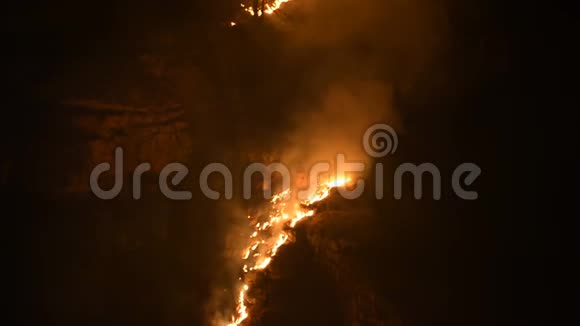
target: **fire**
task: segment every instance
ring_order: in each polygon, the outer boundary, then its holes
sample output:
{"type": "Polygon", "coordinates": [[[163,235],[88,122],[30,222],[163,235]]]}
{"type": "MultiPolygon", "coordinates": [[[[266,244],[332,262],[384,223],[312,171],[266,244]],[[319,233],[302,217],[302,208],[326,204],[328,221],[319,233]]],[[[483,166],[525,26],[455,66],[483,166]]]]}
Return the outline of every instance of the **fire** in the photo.
{"type": "Polygon", "coordinates": [[[265,4],[263,12],[261,8],[256,9],[251,6],[246,6],[243,4],[241,4],[241,7],[248,13],[253,16],[262,16],[263,14],[270,15],[271,15],[281,8],[282,5],[286,3],[292,1],[290,0],[275,0],[270,3],[266,4],[265,4]]]}
{"type": "MultiPolygon", "coordinates": [[[[262,8],[255,9],[255,8],[251,6],[247,6],[243,3],[239,4],[244,11],[252,16],[256,16],[260,17],[264,15],[272,15],[281,8],[283,4],[292,1],[290,0],[274,0],[269,3],[265,4],[262,12],[262,8]]],[[[238,22],[232,21],[228,23],[230,27],[234,27],[238,25],[238,22]]],[[[267,0],[262,0],[265,1],[267,0]]]]}
{"type": "MultiPolygon", "coordinates": [[[[332,189],[345,186],[351,182],[351,178],[346,177],[339,178],[320,184],[314,194],[299,204],[294,205],[292,209],[288,211],[287,204],[290,200],[291,191],[288,189],[274,196],[270,201],[271,207],[271,211],[268,221],[256,223],[254,226],[254,232],[250,235],[247,248],[243,253],[242,258],[245,262],[242,270],[244,275],[266,269],[271,263],[273,259],[277,254],[280,247],[287,243],[290,237],[285,228],[295,228],[297,224],[316,213],[313,209],[305,208],[328,197],[332,189]]],[[[250,316],[245,301],[246,296],[250,288],[250,284],[245,281],[238,294],[236,313],[228,326],[236,326],[241,324],[250,316]]],[[[247,219],[252,219],[249,215],[247,219]]]]}
{"type": "Polygon", "coordinates": [[[234,319],[232,324],[229,325],[238,325],[245,320],[248,316],[247,308],[245,304],[245,295],[249,288],[247,285],[244,285],[241,291],[240,291],[238,300],[239,304],[237,308],[238,318],[234,319]]]}

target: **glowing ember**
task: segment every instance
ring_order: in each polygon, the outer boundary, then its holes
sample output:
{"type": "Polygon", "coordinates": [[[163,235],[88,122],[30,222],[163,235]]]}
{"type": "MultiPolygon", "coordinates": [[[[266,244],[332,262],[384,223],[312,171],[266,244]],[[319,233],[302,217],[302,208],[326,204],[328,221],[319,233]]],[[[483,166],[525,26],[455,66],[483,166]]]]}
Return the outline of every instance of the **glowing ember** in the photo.
{"type": "MultiPolygon", "coordinates": [[[[268,267],[278,252],[279,248],[286,244],[289,239],[289,234],[283,229],[286,227],[294,228],[298,223],[315,214],[313,209],[303,208],[323,200],[329,196],[332,189],[345,186],[352,180],[349,178],[340,178],[319,185],[315,193],[305,200],[300,204],[294,205],[294,208],[288,211],[286,205],[290,198],[291,191],[288,189],[274,196],[271,200],[271,213],[268,221],[255,223],[254,231],[249,238],[248,247],[244,252],[242,257],[245,263],[242,269],[244,275],[253,272],[263,270],[268,267]]],[[[236,326],[241,324],[250,316],[245,302],[245,298],[250,287],[249,283],[244,283],[239,293],[237,304],[236,315],[232,316],[232,322],[227,326],[236,326]]],[[[283,3],[288,1],[278,1],[277,3],[283,3]]],[[[249,215],[248,219],[253,219],[249,215]]]]}

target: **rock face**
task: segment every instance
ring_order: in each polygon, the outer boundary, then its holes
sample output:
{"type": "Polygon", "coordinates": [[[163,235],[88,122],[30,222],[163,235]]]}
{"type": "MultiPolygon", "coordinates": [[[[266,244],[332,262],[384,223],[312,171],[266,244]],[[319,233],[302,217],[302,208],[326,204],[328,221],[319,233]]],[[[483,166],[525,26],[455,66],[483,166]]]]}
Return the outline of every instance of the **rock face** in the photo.
{"type": "MultiPolygon", "coordinates": [[[[185,324],[196,324],[201,316],[191,312],[191,306],[200,306],[208,277],[195,266],[189,267],[185,262],[207,261],[204,250],[195,251],[190,248],[215,248],[206,242],[205,234],[216,234],[211,218],[197,219],[187,206],[167,201],[158,192],[157,177],[163,166],[173,162],[188,164],[191,154],[192,140],[185,108],[173,103],[164,104],[152,101],[151,107],[120,98],[86,97],[62,99],[58,106],[59,121],[62,125],[57,135],[46,135],[53,138],[39,157],[51,167],[52,174],[45,177],[60,183],[48,183],[57,193],[57,199],[46,203],[42,221],[43,234],[38,241],[40,255],[53,262],[45,270],[44,307],[62,324],[81,324],[91,322],[106,324],[123,323],[146,325],[178,324],[169,319],[176,319],[185,324]],[[124,149],[123,171],[124,189],[120,196],[113,201],[103,201],[92,195],[89,184],[90,173],[94,167],[103,162],[114,164],[114,154],[117,147],[124,149]],[[132,173],[137,165],[146,162],[151,163],[151,171],[143,176],[143,201],[132,200],[130,193],[132,173]],[[58,151],[48,146],[52,143],[58,144],[58,151]]],[[[98,179],[102,189],[108,189],[112,176],[105,173],[98,179]]]]}
{"type": "Polygon", "coordinates": [[[172,104],[156,107],[137,107],[107,102],[91,99],[67,99],[63,104],[71,114],[72,129],[86,142],[78,145],[83,152],[81,164],[78,171],[67,186],[67,191],[78,192],[88,192],[90,173],[95,166],[103,162],[114,162],[115,148],[120,147],[124,150],[124,177],[129,176],[136,166],[142,163],[147,162],[151,164],[151,171],[156,175],[168,164],[174,162],[186,162],[189,158],[192,145],[191,138],[188,134],[188,124],[184,118],[184,112],[179,105],[172,104]]]}

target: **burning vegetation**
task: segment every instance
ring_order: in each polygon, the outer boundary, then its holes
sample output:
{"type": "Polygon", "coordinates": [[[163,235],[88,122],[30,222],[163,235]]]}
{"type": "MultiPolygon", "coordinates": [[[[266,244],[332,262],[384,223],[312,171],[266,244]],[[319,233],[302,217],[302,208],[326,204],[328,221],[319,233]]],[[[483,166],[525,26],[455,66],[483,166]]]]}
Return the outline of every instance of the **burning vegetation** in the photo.
{"type": "Polygon", "coordinates": [[[315,210],[307,208],[311,205],[315,204],[327,198],[334,188],[347,186],[351,179],[346,177],[332,179],[319,185],[315,193],[301,203],[292,205],[293,193],[288,189],[272,197],[268,218],[264,219],[257,217],[247,216],[254,229],[248,241],[248,247],[243,255],[244,265],[242,269],[243,273],[240,279],[242,284],[237,301],[236,315],[232,316],[232,321],[228,326],[241,325],[250,315],[246,302],[247,294],[250,290],[252,279],[255,279],[255,274],[268,267],[278,252],[279,248],[286,244],[291,236],[288,230],[294,228],[303,220],[314,215],[315,210]]]}

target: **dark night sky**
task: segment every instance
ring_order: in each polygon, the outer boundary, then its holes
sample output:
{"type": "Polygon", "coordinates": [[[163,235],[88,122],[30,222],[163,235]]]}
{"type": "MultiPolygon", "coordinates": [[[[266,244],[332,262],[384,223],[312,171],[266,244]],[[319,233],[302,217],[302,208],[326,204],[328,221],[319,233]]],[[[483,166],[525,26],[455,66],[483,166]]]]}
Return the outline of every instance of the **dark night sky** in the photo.
{"type": "MultiPolygon", "coordinates": [[[[235,152],[245,148],[240,144],[255,144],[256,151],[268,150],[292,128],[292,120],[275,103],[288,110],[297,107],[294,97],[303,96],[305,103],[319,92],[318,83],[355,76],[395,80],[395,103],[406,131],[403,137],[407,147],[400,160],[434,161],[448,170],[467,157],[481,162],[484,172],[479,189],[482,199],[472,204],[451,199],[440,202],[388,201],[375,203],[386,239],[369,269],[386,277],[379,283],[412,325],[528,325],[539,320],[551,324],[567,309],[556,300],[564,297],[563,262],[573,259],[563,252],[571,242],[562,216],[575,217],[551,202],[573,194],[556,184],[561,180],[570,180],[565,167],[573,167],[572,128],[567,128],[565,114],[577,107],[571,100],[567,45],[575,40],[568,35],[569,12],[548,3],[506,4],[502,1],[444,1],[440,5],[446,19],[445,46],[434,52],[425,45],[397,57],[391,55],[406,37],[386,30],[382,4],[371,8],[373,24],[353,25],[354,37],[338,30],[336,42],[327,41],[334,31],[313,30],[304,42],[304,28],[293,32],[295,46],[273,43],[265,48],[263,40],[273,36],[264,32],[261,40],[252,40],[252,26],[231,33],[219,28],[237,8],[236,1],[75,1],[61,0],[43,4],[28,2],[3,11],[11,16],[5,21],[3,55],[8,100],[4,106],[1,133],[3,151],[2,195],[8,204],[4,206],[10,262],[3,266],[13,272],[6,279],[16,321],[30,320],[41,325],[86,323],[173,325],[199,322],[199,316],[170,320],[158,318],[154,299],[123,309],[113,303],[89,312],[78,306],[67,307],[67,299],[49,296],[66,281],[55,275],[73,268],[84,273],[70,281],[94,296],[104,291],[133,300],[136,293],[155,296],[156,287],[191,288],[196,305],[209,295],[207,271],[198,262],[221,263],[209,256],[223,249],[211,236],[221,236],[227,226],[214,203],[203,202],[195,209],[152,204],[144,208],[122,203],[111,211],[129,215],[138,209],[216,217],[210,223],[179,217],[171,221],[177,235],[174,242],[129,257],[134,262],[85,256],[95,248],[84,237],[95,225],[81,219],[90,213],[83,199],[61,199],[53,189],[53,180],[71,174],[67,167],[47,164],[50,157],[62,154],[76,161],[66,126],[67,114],[57,105],[64,95],[90,93],[116,77],[119,94],[141,77],[132,70],[133,59],[144,51],[167,57],[177,70],[193,62],[204,79],[199,98],[170,92],[185,103],[211,107],[206,111],[196,108],[188,114],[194,126],[193,137],[200,139],[226,119],[226,131],[195,148],[199,156],[196,166],[214,159],[223,159],[215,148],[235,152]],[[291,91],[261,97],[259,89],[290,87],[291,91]],[[412,71],[421,58],[430,58],[436,57],[417,74],[412,71]],[[177,253],[193,243],[201,248],[197,253],[177,253]],[[147,307],[143,319],[133,319],[127,311],[140,311],[147,307]],[[258,56],[274,64],[272,70],[260,66],[258,56]],[[156,271],[135,276],[141,268],[156,271]],[[90,266],[98,266],[107,272],[100,274],[90,266]],[[237,63],[222,63],[240,55],[237,63]],[[186,233],[186,228],[197,228],[199,233],[186,233]],[[222,72],[237,66],[230,75],[222,72]]],[[[179,70],[168,89],[177,89],[188,81],[179,70]]],[[[410,37],[423,37],[422,32],[409,32],[410,37]]],[[[96,209],[109,210],[105,203],[96,209]]]]}

